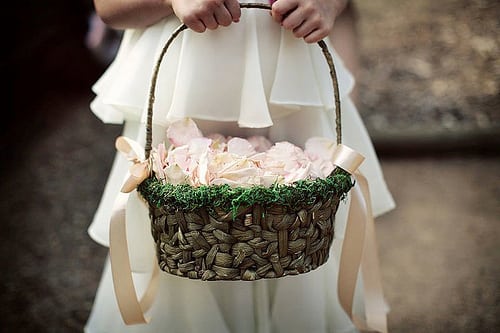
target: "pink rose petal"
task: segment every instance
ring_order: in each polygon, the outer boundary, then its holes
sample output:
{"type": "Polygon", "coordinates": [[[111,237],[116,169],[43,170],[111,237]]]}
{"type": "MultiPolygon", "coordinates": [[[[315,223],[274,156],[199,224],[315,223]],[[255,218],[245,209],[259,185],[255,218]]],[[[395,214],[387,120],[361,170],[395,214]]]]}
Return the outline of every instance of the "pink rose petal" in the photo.
{"type": "Polygon", "coordinates": [[[272,147],[272,143],[270,140],[263,136],[252,136],[247,139],[254,148],[256,152],[264,152],[268,150],[272,147]]]}
{"type": "Polygon", "coordinates": [[[311,137],[306,141],[305,146],[305,152],[309,157],[313,161],[317,159],[327,160],[331,160],[334,151],[336,147],[336,143],[331,139],[323,137],[311,137]]]}
{"type": "Polygon", "coordinates": [[[176,147],[188,144],[191,139],[201,137],[203,136],[201,132],[198,128],[195,122],[190,118],[185,118],[185,119],[174,122],[167,128],[166,134],[167,138],[172,145],[176,147]]]}
{"type": "Polygon", "coordinates": [[[248,138],[234,137],[225,137],[221,134],[217,133],[204,137],[192,119],[188,118],[172,124],[167,131],[167,137],[171,144],[167,152],[165,145],[159,145],[157,149],[152,151],[154,162],[153,167],[158,178],[165,178],[172,183],[187,183],[197,186],[204,184],[228,184],[232,186],[239,186],[287,184],[303,179],[325,177],[331,173],[335,167],[331,161],[332,155],[336,146],[333,140],[321,137],[313,137],[307,140],[304,150],[288,141],[284,141],[273,144],[264,136],[252,136],[248,138]]]}
{"type": "Polygon", "coordinates": [[[166,160],[167,164],[170,166],[175,165],[179,166],[181,169],[187,172],[189,170],[189,166],[191,162],[191,159],[189,154],[189,150],[187,145],[183,145],[185,146],[180,146],[169,150],[166,160]]]}
{"type": "Polygon", "coordinates": [[[256,153],[255,149],[254,148],[248,140],[242,138],[236,137],[230,139],[227,143],[227,152],[230,153],[242,156],[250,156],[256,153]]]}

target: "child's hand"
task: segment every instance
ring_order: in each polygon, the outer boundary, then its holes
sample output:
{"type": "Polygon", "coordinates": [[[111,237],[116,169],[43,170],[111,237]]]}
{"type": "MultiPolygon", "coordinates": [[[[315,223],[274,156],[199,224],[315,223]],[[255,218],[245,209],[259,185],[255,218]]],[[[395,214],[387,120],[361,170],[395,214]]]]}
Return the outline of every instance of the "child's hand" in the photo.
{"type": "Polygon", "coordinates": [[[172,9],[177,17],[187,26],[191,29],[197,32],[203,32],[207,29],[216,29],[219,25],[227,26],[234,22],[238,22],[241,16],[241,12],[238,0],[171,0],[172,9]]]}
{"type": "Polygon", "coordinates": [[[291,30],[297,38],[303,38],[308,43],[314,43],[319,41],[330,34],[335,19],[342,11],[346,5],[347,0],[277,0],[272,3],[272,9],[271,11],[272,17],[286,29],[291,30]]]}

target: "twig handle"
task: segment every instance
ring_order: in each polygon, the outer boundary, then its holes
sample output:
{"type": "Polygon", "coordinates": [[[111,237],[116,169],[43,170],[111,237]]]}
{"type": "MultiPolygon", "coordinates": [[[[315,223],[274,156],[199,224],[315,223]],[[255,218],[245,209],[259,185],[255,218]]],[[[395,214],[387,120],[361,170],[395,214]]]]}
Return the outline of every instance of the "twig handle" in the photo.
{"type": "MultiPolygon", "coordinates": [[[[145,158],[149,158],[152,147],[152,129],[153,107],[155,96],[155,92],[159,69],[165,54],[174,40],[180,33],[188,28],[185,24],[181,24],[178,28],[176,28],[162,49],[155,66],[151,80],[149,93],[148,108],[146,131],[145,158]]],[[[335,123],[337,140],[337,144],[341,144],[342,139],[341,130],[341,120],[340,97],[337,76],[332,56],[325,42],[322,40],[317,43],[322,50],[323,53],[330,70],[335,101],[335,123]]],[[[250,8],[270,10],[272,5],[260,3],[240,3],[240,8],[250,8]]]]}

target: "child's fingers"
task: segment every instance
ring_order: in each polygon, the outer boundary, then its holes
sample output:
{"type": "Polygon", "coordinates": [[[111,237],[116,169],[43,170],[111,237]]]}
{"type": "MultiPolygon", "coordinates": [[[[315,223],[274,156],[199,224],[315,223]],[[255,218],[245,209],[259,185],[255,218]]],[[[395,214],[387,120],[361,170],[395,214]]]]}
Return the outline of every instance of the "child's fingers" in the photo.
{"type": "Polygon", "coordinates": [[[304,21],[303,23],[298,26],[297,26],[292,29],[294,36],[298,38],[302,38],[308,35],[318,28],[309,21],[304,21]]]}
{"type": "MultiPolygon", "coordinates": [[[[308,42],[316,42],[325,37],[329,34],[329,25],[324,23],[319,15],[313,15],[306,18],[300,25],[293,28],[293,33],[295,37],[300,38],[304,38],[308,42]]],[[[287,22],[288,18],[284,22],[284,26],[287,22]]]]}
{"type": "Polygon", "coordinates": [[[241,16],[241,9],[238,1],[236,0],[226,0],[224,4],[225,4],[225,6],[229,12],[232,18],[233,23],[234,22],[238,22],[241,16]]]}
{"type": "Polygon", "coordinates": [[[201,0],[193,1],[180,0],[171,3],[175,13],[184,24],[195,32],[203,32],[207,29],[215,30],[219,25],[227,26],[234,22],[238,22],[241,15],[241,10],[238,0],[201,0]]]}
{"type": "Polygon", "coordinates": [[[218,24],[223,26],[227,26],[231,24],[233,20],[231,15],[227,8],[224,6],[220,6],[222,7],[218,7],[214,12],[214,15],[215,19],[218,24]]]}
{"type": "Polygon", "coordinates": [[[322,29],[317,29],[313,31],[305,36],[304,37],[304,41],[307,43],[314,43],[318,42],[327,36],[328,36],[328,32],[326,30],[322,29]]]}
{"type": "Polygon", "coordinates": [[[205,27],[211,30],[213,30],[217,28],[219,24],[218,23],[214,15],[211,15],[209,14],[202,17],[202,21],[205,27]]]}
{"type": "Polygon", "coordinates": [[[297,28],[306,22],[306,18],[302,13],[302,9],[298,8],[290,12],[282,19],[281,24],[285,29],[289,30],[293,30],[297,28]]]}
{"type": "Polygon", "coordinates": [[[293,0],[289,1],[278,1],[274,2],[272,6],[271,11],[272,16],[276,22],[281,23],[282,23],[285,18],[293,11],[298,8],[298,3],[296,0],[293,0]]]}
{"type": "Polygon", "coordinates": [[[206,27],[204,23],[198,18],[194,16],[189,16],[191,17],[186,17],[183,21],[183,22],[187,27],[196,32],[201,33],[205,31],[206,29],[206,27]]]}

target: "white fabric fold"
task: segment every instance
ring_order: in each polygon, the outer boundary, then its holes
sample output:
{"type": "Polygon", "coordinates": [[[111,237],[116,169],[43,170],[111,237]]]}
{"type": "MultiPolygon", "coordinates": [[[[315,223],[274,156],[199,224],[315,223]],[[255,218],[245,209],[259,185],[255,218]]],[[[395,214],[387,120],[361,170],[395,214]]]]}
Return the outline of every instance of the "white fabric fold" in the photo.
{"type": "MultiPolygon", "coordinates": [[[[311,58],[310,49],[304,45],[304,43],[290,36],[290,32],[282,30],[281,35],[280,51],[278,56],[277,67],[271,95],[270,102],[275,104],[296,105],[331,108],[333,104],[333,99],[328,101],[326,105],[323,104],[320,97],[320,92],[313,68],[311,58]]],[[[319,47],[314,50],[319,51],[319,47]]]]}
{"type": "MultiPolygon", "coordinates": [[[[314,44],[307,44],[279,26],[263,10],[245,10],[241,19],[247,24],[237,24],[201,34],[186,30],[176,38],[169,48],[161,65],[156,86],[156,96],[153,119],[154,123],[166,126],[171,122],[186,117],[218,121],[237,122],[241,127],[260,128],[272,126],[273,120],[300,110],[332,110],[334,102],[330,77],[324,75],[328,68],[320,48],[314,44]]],[[[118,54],[109,68],[93,87],[96,97],[91,104],[91,109],[103,122],[117,124],[127,120],[145,120],[152,71],[162,47],[180,23],[176,18],[163,20],[146,30],[126,30],[118,54]]],[[[353,85],[353,78],[343,67],[340,59],[327,41],[337,66],[341,96],[347,96],[353,85]]]]}
{"type": "Polygon", "coordinates": [[[268,106],[266,93],[262,76],[261,63],[259,55],[260,51],[258,40],[256,25],[256,17],[251,13],[247,13],[247,21],[245,35],[246,44],[244,48],[246,60],[244,64],[242,79],[241,98],[239,107],[240,113],[238,121],[239,126],[244,127],[256,128],[272,126],[273,122],[270,115],[268,106]]]}

